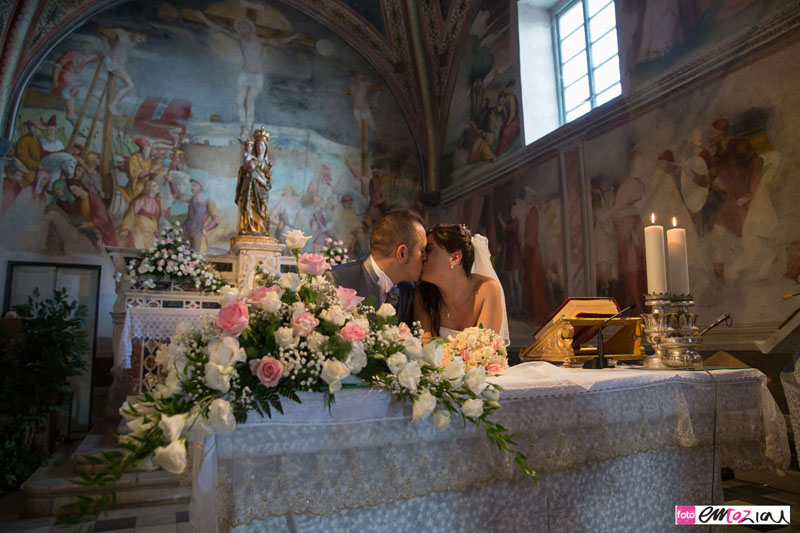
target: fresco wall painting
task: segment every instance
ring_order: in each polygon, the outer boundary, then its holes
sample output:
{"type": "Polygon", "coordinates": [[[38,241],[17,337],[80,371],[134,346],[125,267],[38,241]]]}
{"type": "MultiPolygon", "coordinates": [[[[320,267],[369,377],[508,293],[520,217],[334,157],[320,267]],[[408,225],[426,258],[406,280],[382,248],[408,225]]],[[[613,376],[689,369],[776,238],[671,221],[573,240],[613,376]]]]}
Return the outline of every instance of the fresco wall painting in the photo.
{"type": "Polygon", "coordinates": [[[75,30],[47,56],[32,77],[17,115],[13,149],[14,163],[7,169],[0,220],[4,227],[14,221],[23,229],[3,232],[3,249],[60,255],[104,253],[103,246],[148,248],[163,223],[184,223],[188,235],[201,251],[226,252],[237,221],[233,198],[236,172],[242,160],[241,142],[258,126],[264,125],[271,135],[269,155],[274,164],[270,232],[281,240],[285,232],[297,228],[314,236],[309,248],[319,249],[327,236],[344,240],[354,256],[365,253],[370,224],[392,206],[415,207],[421,184],[418,152],[406,122],[390,91],[367,62],[335,35],[314,21],[279,2],[249,4],[228,1],[205,4],[125,4],[98,15],[75,30]]]}

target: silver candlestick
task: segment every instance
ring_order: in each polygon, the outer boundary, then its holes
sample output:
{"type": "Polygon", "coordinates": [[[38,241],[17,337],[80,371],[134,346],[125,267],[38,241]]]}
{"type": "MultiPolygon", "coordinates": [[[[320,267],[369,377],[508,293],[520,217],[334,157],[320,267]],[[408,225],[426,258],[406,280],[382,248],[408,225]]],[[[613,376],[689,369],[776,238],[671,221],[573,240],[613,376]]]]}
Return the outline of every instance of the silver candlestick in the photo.
{"type": "Polygon", "coordinates": [[[651,308],[651,312],[642,314],[645,323],[644,332],[646,338],[654,348],[654,355],[646,358],[643,365],[648,368],[669,368],[702,367],[702,359],[694,349],[703,342],[696,325],[698,314],[690,311],[694,304],[692,295],[647,294],[644,304],[651,308]]]}

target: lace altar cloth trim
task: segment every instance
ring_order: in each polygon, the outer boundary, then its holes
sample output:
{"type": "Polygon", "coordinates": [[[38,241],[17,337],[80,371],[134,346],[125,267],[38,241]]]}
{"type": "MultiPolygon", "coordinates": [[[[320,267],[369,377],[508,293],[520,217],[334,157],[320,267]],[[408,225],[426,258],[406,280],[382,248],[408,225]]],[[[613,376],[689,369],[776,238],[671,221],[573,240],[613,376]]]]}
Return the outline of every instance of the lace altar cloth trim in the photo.
{"type": "MultiPolygon", "coordinates": [[[[213,525],[223,532],[231,528],[237,533],[254,532],[368,531],[372,533],[406,531],[441,533],[488,531],[548,532],[553,531],[647,531],[708,532],[708,527],[674,526],[674,506],[686,501],[722,504],[721,481],[713,467],[712,447],[699,448],[670,448],[583,466],[570,471],[548,474],[537,483],[518,477],[513,480],[487,483],[459,491],[438,492],[392,503],[343,510],[326,515],[298,514],[258,519],[246,524],[220,522],[213,525]],[[609,480],[626,480],[620,484],[609,480]]],[[[725,531],[720,526],[712,531],[725,531]]]]}
{"type": "MultiPolygon", "coordinates": [[[[319,515],[403,501],[436,493],[471,490],[489,483],[517,483],[522,477],[509,455],[495,450],[480,431],[459,424],[438,433],[429,421],[410,423],[410,406],[394,402],[388,392],[377,390],[349,390],[338,393],[329,414],[323,407],[321,395],[303,394],[302,404],[285,404],[285,415],[269,420],[254,418],[231,435],[218,436],[207,441],[203,459],[194,471],[193,505],[203,502],[203,513],[215,508],[222,527],[289,514],[319,515]]],[[[529,363],[511,368],[506,375],[495,379],[506,387],[496,419],[517,434],[515,441],[539,473],[547,476],[603,462],[669,448],[701,448],[716,445],[723,465],[738,469],[778,471],[788,466],[789,453],[785,422],[765,386],[763,374],[754,370],[720,371],[711,376],[703,372],[577,371],[562,370],[546,363],[529,363]]]]}
{"type": "Polygon", "coordinates": [[[172,337],[178,324],[185,322],[194,328],[199,327],[207,317],[215,317],[218,311],[213,309],[180,309],[158,308],[128,308],[119,341],[116,364],[117,367],[128,369],[131,367],[131,358],[134,338],[144,339],[145,338],[166,340],[172,337]]]}

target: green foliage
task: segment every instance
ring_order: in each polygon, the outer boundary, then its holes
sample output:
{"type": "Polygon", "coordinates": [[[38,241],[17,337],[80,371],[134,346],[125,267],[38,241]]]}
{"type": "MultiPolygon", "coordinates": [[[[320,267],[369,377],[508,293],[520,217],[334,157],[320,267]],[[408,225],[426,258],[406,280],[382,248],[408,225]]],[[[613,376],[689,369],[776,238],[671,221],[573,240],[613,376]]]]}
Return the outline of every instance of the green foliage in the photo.
{"type": "Polygon", "coordinates": [[[40,465],[46,454],[33,447],[35,435],[43,430],[51,413],[62,408],[63,396],[72,390],[68,378],[82,374],[88,368],[82,356],[89,346],[81,327],[87,316],[87,308],[68,300],[66,288],[55,292],[54,298],[41,300],[37,289],[25,304],[14,309],[23,320],[21,335],[15,343],[0,342],[0,406],[0,434],[2,438],[2,468],[4,472],[3,490],[17,487],[40,465]]]}

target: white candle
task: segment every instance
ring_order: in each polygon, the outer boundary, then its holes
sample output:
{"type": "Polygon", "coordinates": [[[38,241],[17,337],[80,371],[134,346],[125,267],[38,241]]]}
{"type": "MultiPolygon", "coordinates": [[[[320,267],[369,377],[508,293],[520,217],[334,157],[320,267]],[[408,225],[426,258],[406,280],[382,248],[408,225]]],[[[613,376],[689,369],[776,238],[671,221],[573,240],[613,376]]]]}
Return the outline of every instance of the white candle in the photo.
{"type": "Polygon", "coordinates": [[[673,216],[673,228],[666,232],[668,249],[669,272],[670,292],[677,295],[685,295],[690,293],[689,275],[688,268],[688,259],[685,229],[677,227],[677,220],[673,216]]]}
{"type": "Polygon", "coordinates": [[[667,292],[667,279],[665,255],[664,242],[664,233],[663,226],[655,225],[655,216],[653,212],[651,216],[652,225],[645,228],[644,227],[647,277],[647,288],[649,294],[662,294],[667,292]]]}

